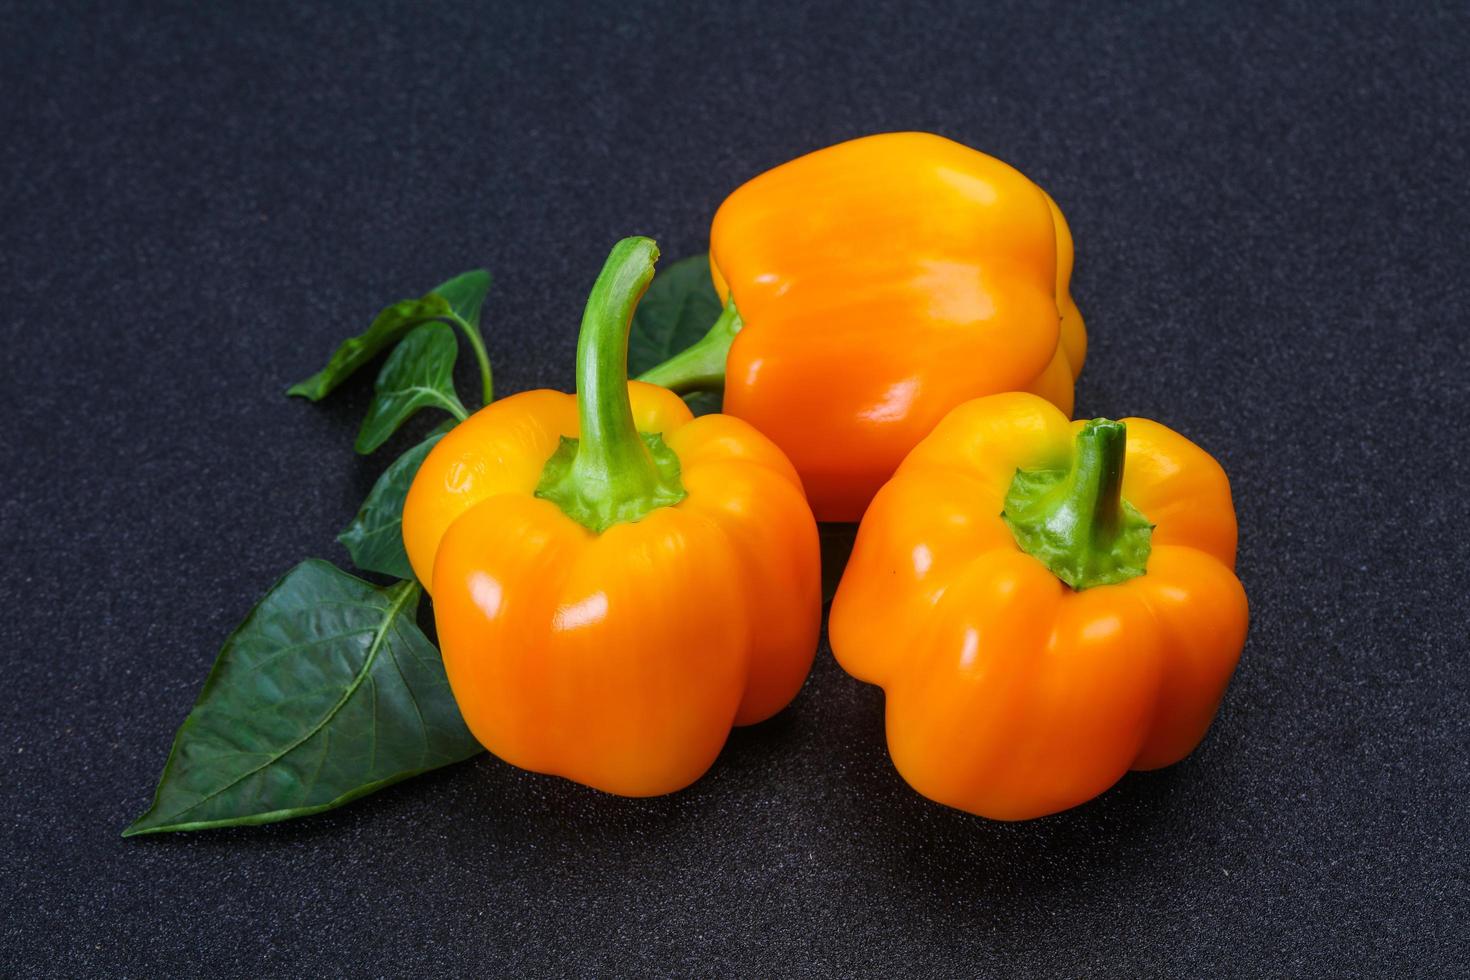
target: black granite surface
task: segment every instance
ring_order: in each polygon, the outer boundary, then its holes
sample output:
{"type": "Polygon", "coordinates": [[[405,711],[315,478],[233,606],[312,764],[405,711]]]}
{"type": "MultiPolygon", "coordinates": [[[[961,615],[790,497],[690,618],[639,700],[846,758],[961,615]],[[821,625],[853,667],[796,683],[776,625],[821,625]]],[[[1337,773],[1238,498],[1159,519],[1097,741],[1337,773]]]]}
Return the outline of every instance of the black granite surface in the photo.
{"type": "Polygon", "coordinates": [[[0,17],[0,395],[0,670],[0,975],[306,975],[1449,976],[1467,973],[1469,884],[1468,458],[1470,11],[1464,4],[779,4],[609,4],[4,4],[0,17]],[[1194,756],[1069,813],[1020,825],[997,824],[931,805],[906,788],[885,758],[880,694],[841,673],[825,645],[800,699],[775,721],[737,733],[709,776],[668,799],[624,801],[482,757],[318,817],[273,827],[124,841],[222,639],[271,581],[310,554],[346,563],[334,540],[385,461],[431,423],[415,425],[378,458],[349,451],[370,379],[317,408],[281,395],[379,307],[478,264],[495,272],[486,330],[502,391],[568,385],[580,305],[609,245],[630,232],[656,236],[670,259],[703,249],[710,214],[736,183],[805,150],[868,132],[933,129],[1008,159],[1049,188],[1070,217],[1080,252],[1074,288],[1094,338],[1078,412],[1158,417],[1216,453],[1233,477],[1242,531],[1239,570],[1254,606],[1250,640],[1215,727],[1194,756]]]}

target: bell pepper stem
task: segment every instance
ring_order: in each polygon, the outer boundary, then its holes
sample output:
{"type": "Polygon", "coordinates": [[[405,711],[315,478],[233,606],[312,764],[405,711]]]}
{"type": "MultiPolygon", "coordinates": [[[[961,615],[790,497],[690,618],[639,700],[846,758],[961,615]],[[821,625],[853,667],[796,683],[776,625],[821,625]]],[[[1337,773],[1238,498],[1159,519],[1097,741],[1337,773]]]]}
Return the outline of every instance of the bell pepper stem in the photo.
{"type": "Polygon", "coordinates": [[[1063,533],[1070,529],[1078,547],[1093,551],[1105,550],[1117,535],[1121,525],[1122,505],[1121,489],[1127,430],[1122,422],[1103,419],[1087,423],[1077,437],[1073,464],[1062,494],[1060,507],[1052,514],[1047,524],[1063,533]]]}
{"type": "Polygon", "coordinates": [[[1145,573],[1152,525],[1121,496],[1126,448],[1126,423],[1105,419],[1095,419],[1084,424],[1076,436],[1072,460],[1067,470],[1018,471],[1007,496],[1003,517],[1021,549],[1046,564],[1057,577],[1077,590],[1105,584],[1115,584],[1145,573]]]}
{"type": "Polygon", "coordinates": [[[651,239],[633,236],[616,243],[590,293],[582,321],[577,354],[577,392],[580,438],[565,441],[545,466],[536,495],[554,501],[571,517],[597,533],[616,523],[638,520],[654,509],[676,503],[685,497],[676,456],[655,436],[638,432],[628,392],[627,365],[628,333],[632,314],[652,279],[659,249],[651,239]]]}
{"type": "Polygon", "coordinates": [[[636,428],[627,391],[626,363],[630,317],[652,278],[658,251],[652,240],[631,237],[616,244],[593,287],[584,312],[577,353],[577,389],[581,436],[573,472],[588,492],[641,494],[650,491],[657,475],[636,428]]]}
{"type": "Polygon", "coordinates": [[[694,344],[638,376],[638,380],[662,386],[680,394],[702,391],[719,391],[724,387],[727,356],[735,337],[744,325],[734,303],[733,295],[727,300],[722,312],[705,336],[694,344]]]}

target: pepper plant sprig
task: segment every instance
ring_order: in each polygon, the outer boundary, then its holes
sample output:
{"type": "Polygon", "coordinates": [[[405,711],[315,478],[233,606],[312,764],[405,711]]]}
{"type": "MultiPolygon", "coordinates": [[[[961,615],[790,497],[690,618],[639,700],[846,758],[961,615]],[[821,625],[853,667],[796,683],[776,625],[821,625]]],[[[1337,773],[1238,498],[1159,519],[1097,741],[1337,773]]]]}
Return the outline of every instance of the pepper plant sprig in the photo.
{"type": "MultiPolygon", "coordinates": [[[[448,281],[420,297],[395,303],[380,311],[365,331],[342,342],[319,372],[289,388],[287,394],[317,402],[385,354],[355,446],[358,453],[372,454],[420,411],[439,411],[449,417],[385,468],[351,522],[338,536],[357,570],[391,579],[387,585],[370,582],[321,559],[307,559],[278,580],[226,640],[194,706],[177,732],[150,808],[122,832],[125,836],[268,823],[325,811],[414,775],[470,758],[483,750],[465,726],[448,686],[439,652],[415,622],[424,593],[412,572],[400,535],[404,498],[422,462],[444,434],[472,413],[453,386],[459,332],[477,360],[482,407],[495,397],[491,364],[481,331],[481,316],[492,278],[486,270],[473,270],[448,281]]],[[[635,372],[657,364],[695,340],[720,305],[711,285],[706,256],[676,262],[650,288],[633,319],[628,359],[635,372]]],[[[689,397],[696,411],[718,410],[719,396],[706,393],[689,397]]]]}

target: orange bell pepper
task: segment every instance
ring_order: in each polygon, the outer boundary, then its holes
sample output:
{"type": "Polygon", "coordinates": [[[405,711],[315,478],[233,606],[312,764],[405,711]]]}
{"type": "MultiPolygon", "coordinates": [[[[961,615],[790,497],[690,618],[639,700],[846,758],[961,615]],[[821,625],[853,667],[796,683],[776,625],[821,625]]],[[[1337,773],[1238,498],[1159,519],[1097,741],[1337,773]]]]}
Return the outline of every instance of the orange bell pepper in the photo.
{"type": "Polygon", "coordinates": [[[681,391],[724,387],[724,411],[749,421],[781,446],[795,464],[819,521],[854,521],[904,457],[953,406],[978,396],[1012,390],[1036,391],[1069,413],[1086,349],[1086,330],[1069,290],[1073,243],[1064,217],[1048,195],[1018,171],[997,159],[935,135],[909,132],[874,135],[816,151],[764,173],[735,190],[715,213],[711,233],[711,272],[728,312],[703,341],[639,377],[681,391]]]}
{"type": "Polygon", "coordinates": [[[413,570],[431,594],[448,680],[470,730],[492,753],[516,765],[631,797],[667,793],[692,783],[711,766],[732,728],[766,719],[790,702],[805,679],[815,652],[821,608],[817,529],[796,473],[779,448],[742,420],[717,414],[694,419],[682,400],[667,389],[626,380],[628,319],[652,276],[657,249],[649,239],[631,238],[615,247],[589,298],[578,349],[578,395],[533,390],[493,403],[445,435],[424,461],[406,497],[402,532],[413,570]]]}
{"type": "Polygon", "coordinates": [[[1130,769],[1155,769],[1184,758],[1203,739],[1243,647],[1247,624],[1246,595],[1233,572],[1237,529],[1227,477],[1215,459],[1180,435],[1149,420],[1070,422],[1061,411],[1035,395],[1010,392],[958,406],[906,459],[867,510],[831,610],[829,629],[834,654],[847,672],[885,688],[888,744],[896,768],[913,787],[930,799],[983,816],[1013,821],[1061,811],[1100,794],[1130,769]]]}

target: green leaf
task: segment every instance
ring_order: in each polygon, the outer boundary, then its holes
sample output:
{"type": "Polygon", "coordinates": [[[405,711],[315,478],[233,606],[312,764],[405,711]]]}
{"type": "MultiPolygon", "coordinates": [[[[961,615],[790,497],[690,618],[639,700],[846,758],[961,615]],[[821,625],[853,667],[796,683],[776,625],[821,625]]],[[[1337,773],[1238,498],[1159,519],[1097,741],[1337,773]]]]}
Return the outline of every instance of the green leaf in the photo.
{"type": "Polygon", "coordinates": [[[441,284],[431,291],[430,295],[441,297],[448,303],[450,311],[478,331],[482,308],[492,280],[488,271],[483,269],[477,269],[462,274],[441,284]]]}
{"type": "Polygon", "coordinates": [[[404,453],[387,468],[375,483],[353,521],[338,537],[359,569],[410,580],[414,577],[403,543],[401,529],[404,500],[416,473],[429,452],[455,423],[450,421],[435,430],[426,440],[404,453]]]}
{"type": "Polygon", "coordinates": [[[452,328],[443,323],[433,322],[415,328],[389,356],[375,383],[375,394],[357,437],[355,448],[360,455],[370,453],[379,447],[405,422],[422,408],[436,406],[449,412],[462,421],[468,414],[455,393],[452,376],[458,349],[452,328]]]}
{"type": "Polygon", "coordinates": [[[712,284],[708,255],[699,255],[661,266],[635,312],[630,327],[628,361],[629,377],[636,377],[701,340],[720,316],[723,306],[712,284]]]}
{"type": "Polygon", "coordinates": [[[431,294],[420,299],[403,301],[393,304],[379,313],[366,332],[343,342],[332,355],[326,366],[311,377],[291,386],[286,394],[319,401],[369,361],[402,338],[410,329],[450,312],[450,303],[442,297],[431,294]]]}
{"type": "Polygon", "coordinates": [[[465,726],[452,697],[439,654],[414,623],[421,588],[410,581],[380,589],[319,560],[307,560],[276,583],[224,645],[194,707],[178,731],[150,809],[124,831],[124,836],[272,822],[327,810],[411,776],[474,756],[481,749],[465,726]]]}
{"type": "Polygon", "coordinates": [[[696,416],[718,413],[722,410],[722,393],[709,391],[690,392],[682,397],[692,412],[696,416]]]}
{"type": "Polygon", "coordinates": [[[414,327],[438,318],[448,318],[461,327],[475,352],[480,368],[486,403],[490,401],[490,369],[480,331],[480,319],[483,303],[491,282],[490,274],[482,268],[462,274],[442,284],[420,299],[400,301],[381,311],[365,333],[344,341],[333,354],[324,368],[311,377],[289,387],[287,394],[319,401],[359,369],[400,339],[414,327]]]}

